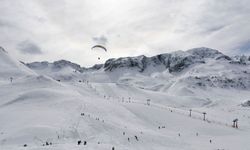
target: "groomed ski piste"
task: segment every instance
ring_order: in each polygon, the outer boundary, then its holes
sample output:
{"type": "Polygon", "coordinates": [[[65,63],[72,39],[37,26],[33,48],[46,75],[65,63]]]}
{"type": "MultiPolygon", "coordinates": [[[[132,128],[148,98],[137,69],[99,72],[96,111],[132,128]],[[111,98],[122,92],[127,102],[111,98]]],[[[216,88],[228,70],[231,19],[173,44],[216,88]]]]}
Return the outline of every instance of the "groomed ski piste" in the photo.
{"type": "Polygon", "coordinates": [[[170,73],[160,68],[147,70],[143,73],[139,72],[132,68],[122,68],[109,72],[102,69],[93,71],[79,72],[69,67],[59,68],[51,68],[37,67],[40,69],[31,69],[11,56],[7,51],[0,49],[0,150],[7,150],[88,150],[193,150],[249,150],[250,126],[250,108],[240,105],[250,98],[249,88],[221,88],[219,83],[213,83],[219,87],[194,85],[191,76],[199,76],[200,81],[203,77],[217,75],[235,78],[245,75],[242,71],[250,72],[249,66],[228,63],[224,60],[209,59],[206,63],[192,65],[178,73],[170,73]],[[237,118],[239,120],[237,129],[232,127],[232,121],[237,118]],[[206,112],[205,121],[203,112],[206,112]],[[190,108],[192,112],[190,117],[190,108]]]}

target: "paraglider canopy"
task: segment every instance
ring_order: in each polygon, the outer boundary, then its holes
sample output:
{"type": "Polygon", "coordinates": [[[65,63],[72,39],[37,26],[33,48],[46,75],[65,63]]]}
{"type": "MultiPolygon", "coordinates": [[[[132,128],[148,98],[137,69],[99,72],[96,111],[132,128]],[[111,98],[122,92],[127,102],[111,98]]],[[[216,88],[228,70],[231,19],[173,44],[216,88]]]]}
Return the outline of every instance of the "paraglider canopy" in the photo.
{"type": "MultiPolygon", "coordinates": [[[[107,52],[107,50],[104,46],[100,45],[95,45],[90,49],[95,50],[95,49],[104,50],[104,52],[107,52]]],[[[99,60],[102,58],[98,57],[98,61],[99,60]]],[[[99,50],[99,52],[100,52],[100,51],[99,50]]]]}
{"type": "Polygon", "coordinates": [[[92,50],[96,48],[100,48],[107,52],[107,50],[104,46],[100,45],[96,45],[91,48],[92,50]]]}

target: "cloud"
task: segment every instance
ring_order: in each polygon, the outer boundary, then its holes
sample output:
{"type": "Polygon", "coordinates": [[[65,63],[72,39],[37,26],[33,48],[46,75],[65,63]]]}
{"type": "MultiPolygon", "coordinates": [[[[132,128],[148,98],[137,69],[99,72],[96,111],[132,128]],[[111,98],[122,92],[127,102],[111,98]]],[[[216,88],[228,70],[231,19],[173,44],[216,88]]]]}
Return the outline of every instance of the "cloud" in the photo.
{"type": "Polygon", "coordinates": [[[8,26],[10,25],[2,21],[0,21],[0,27],[3,27],[8,26]]]}
{"type": "Polygon", "coordinates": [[[144,54],[148,55],[152,55],[169,52],[181,49],[185,50],[190,48],[203,46],[218,49],[225,53],[238,52],[238,47],[244,45],[245,41],[249,39],[250,31],[250,0],[244,0],[239,1],[231,0],[139,0],[73,0],[21,0],[0,0],[0,40],[1,46],[8,50],[12,50],[18,59],[25,61],[47,60],[68,59],[83,65],[91,66],[95,63],[101,63],[96,61],[96,57],[90,50],[94,43],[99,44],[108,45],[109,52],[102,56],[104,60],[112,57],[131,56],[144,54]],[[38,55],[34,58],[19,53],[18,44],[27,39],[31,39],[47,51],[42,55],[38,55]]]}
{"type": "Polygon", "coordinates": [[[102,36],[98,37],[93,37],[92,40],[96,43],[98,44],[106,46],[105,45],[107,44],[108,40],[103,34],[102,36]]]}
{"type": "Polygon", "coordinates": [[[42,51],[40,47],[33,42],[29,41],[30,40],[27,40],[23,41],[17,45],[17,49],[22,53],[25,54],[29,54],[33,55],[42,54],[42,51]]]}

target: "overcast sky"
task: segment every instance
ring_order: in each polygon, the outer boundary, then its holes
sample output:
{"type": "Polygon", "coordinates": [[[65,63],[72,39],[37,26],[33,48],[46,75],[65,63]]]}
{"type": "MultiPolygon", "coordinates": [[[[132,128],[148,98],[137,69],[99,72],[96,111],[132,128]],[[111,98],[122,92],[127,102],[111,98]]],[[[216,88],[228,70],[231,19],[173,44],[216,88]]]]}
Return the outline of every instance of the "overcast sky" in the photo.
{"type": "Polygon", "coordinates": [[[66,59],[80,64],[84,66],[90,66],[96,63],[102,63],[107,59],[111,57],[145,55],[150,56],[161,53],[165,53],[177,50],[184,50],[196,47],[208,47],[217,49],[227,54],[235,54],[250,53],[250,0],[0,0],[0,45],[19,59],[26,62],[46,60],[51,61],[62,59],[66,59]],[[91,47],[96,44],[105,45],[109,52],[103,52],[100,50],[91,50],[91,47]]]}

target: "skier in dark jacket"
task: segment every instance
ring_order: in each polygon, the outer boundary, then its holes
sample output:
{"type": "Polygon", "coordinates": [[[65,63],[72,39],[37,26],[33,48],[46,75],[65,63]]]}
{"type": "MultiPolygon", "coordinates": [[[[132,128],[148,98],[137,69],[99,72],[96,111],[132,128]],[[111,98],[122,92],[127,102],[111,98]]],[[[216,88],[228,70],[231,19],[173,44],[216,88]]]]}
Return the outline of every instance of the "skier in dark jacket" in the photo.
{"type": "Polygon", "coordinates": [[[78,140],[78,145],[80,145],[81,144],[81,140],[78,140]]]}
{"type": "Polygon", "coordinates": [[[136,136],[135,137],[135,138],[138,142],[138,137],[136,136]]]}

